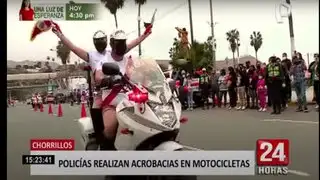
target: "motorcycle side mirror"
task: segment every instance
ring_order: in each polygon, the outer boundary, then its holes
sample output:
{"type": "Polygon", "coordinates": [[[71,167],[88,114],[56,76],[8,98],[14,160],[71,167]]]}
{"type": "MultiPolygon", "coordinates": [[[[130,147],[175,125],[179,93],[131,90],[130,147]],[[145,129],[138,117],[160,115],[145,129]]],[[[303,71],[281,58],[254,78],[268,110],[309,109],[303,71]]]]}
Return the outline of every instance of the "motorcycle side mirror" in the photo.
{"type": "Polygon", "coordinates": [[[102,66],[102,70],[105,75],[118,75],[120,74],[120,70],[119,66],[115,63],[104,63],[102,66]]]}

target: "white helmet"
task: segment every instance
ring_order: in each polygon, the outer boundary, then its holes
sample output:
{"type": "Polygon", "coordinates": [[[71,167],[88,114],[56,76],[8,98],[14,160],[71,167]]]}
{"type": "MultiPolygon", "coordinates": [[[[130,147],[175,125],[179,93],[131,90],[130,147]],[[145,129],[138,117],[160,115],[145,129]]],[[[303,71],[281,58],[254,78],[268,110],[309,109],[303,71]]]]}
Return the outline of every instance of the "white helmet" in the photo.
{"type": "Polygon", "coordinates": [[[127,46],[126,41],[127,37],[126,33],[122,30],[117,30],[113,32],[110,37],[110,45],[111,47],[113,52],[119,56],[123,56],[127,51],[127,46]]]}
{"type": "Polygon", "coordinates": [[[115,40],[126,40],[127,39],[127,35],[126,35],[125,31],[121,30],[117,30],[113,32],[110,37],[111,38],[115,40]]]}
{"type": "Polygon", "coordinates": [[[93,39],[100,39],[108,37],[107,36],[105,32],[101,30],[99,30],[95,32],[93,36],[93,39]]]}
{"type": "Polygon", "coordinates": [[[93,42],[95,47],[98,52],[103,53],[107,46],[107,37],[106,33],[101,30],[97,31],[96,31],[93,36],[93,42]]]}

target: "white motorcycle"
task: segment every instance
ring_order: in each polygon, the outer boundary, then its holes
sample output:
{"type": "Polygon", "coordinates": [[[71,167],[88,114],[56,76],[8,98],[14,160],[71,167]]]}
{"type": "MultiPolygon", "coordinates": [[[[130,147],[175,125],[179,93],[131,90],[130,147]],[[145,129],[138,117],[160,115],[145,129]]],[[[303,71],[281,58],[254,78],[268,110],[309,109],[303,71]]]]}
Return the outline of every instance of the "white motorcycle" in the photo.
{"type": "MultiPolygon", "coordinates": [[[[105,75],[110,76],[109,82],[107,86],[118,89],[117,95],[113,100],[113,104],[116,100],[116,116],[119,124],[118,131],[115,141],[115,146],[117,150],[151,150],[170,151],[193,150],[193,149],[182,145],[176,141],[179,131],[181,123],[185,123],[187,119],[181,117],[181,105],[176,95],[172,93],[163,73],[154,59],[136,59],[127,71],[128,75],[126,76],[119,75],[120,73],[118,65],[114,63],[105,63],[103,66],[103,71],[105,75]]],[[[78,121],[81,131],[82,141],[86,150],[99,150],[104,138],[102,134],[103,128],[103,123],[101,109],[90,109],[92,119],[88,117],[79,119],[78,121]]],[[[183,176],[174,177],[164,176],[161,180],[191,179],[196,180],[196,176],[189,177],[183,176]]],[[[110,90],[102,90],[102,95],[103,99],[110,99],[110,90]]],[[[89,85],[89,95],[92,102],[92,89],[89,85]]],[[[90,75],[88,79],[90,82],[90,75]]]]}

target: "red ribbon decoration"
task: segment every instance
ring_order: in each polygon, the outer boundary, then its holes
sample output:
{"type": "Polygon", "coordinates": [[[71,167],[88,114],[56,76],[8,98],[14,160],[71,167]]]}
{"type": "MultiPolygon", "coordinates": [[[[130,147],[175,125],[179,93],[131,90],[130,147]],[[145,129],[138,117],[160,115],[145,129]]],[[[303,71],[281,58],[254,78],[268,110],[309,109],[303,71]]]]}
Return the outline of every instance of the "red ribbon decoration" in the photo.
{"type": "Polygon", "coordinates": [[[56,26],[58,30],[60,30],[59,26],[57,24],[50,20],[38,20],[35,24],[35,26],[34,26],[32,31],[30,40],[33,41],[36,37],[38,35],[51,29],[54,24],[56,26]]]}

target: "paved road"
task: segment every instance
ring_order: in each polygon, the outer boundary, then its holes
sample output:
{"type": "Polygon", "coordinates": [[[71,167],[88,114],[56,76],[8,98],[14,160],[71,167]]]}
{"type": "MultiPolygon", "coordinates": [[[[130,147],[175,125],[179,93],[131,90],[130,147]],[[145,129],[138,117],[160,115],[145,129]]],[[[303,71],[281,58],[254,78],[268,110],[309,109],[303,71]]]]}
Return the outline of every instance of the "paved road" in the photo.
{"type": "MultiPolygon", "coordinates": [[[[289,138],[291,145],[291,164],[289,168],[291,173],[287,176],[246,176],[238,177],[234,176],[214,177],[199,177],[198,180],[210,180],[214,179],[225,180],[269,180],[273,179],[290,180],[319,179],[319,126],[318,113],[314,111],[307,114],[294,112],[294,108],[290,108],[279,116],[272,116],[268,113],[262,113],[251,110],[243,112],[231,111],[224,109],[207,110],[205,111],[199,109],[192,112],[184,112],[190,119],[188,123],[182,126],[182,131],[180,137],[182,143],[199,148],[210,150],[251,150],[255,148],[255,141],[260,138],[289,138]]],[[[80,117],[80,107],[74,107],[64,106],[64,116],[61,118],[50,116],[45,112],[43,113],[30,111],[29,107],[21,105],[13,108],[8,108],[8,180],[15,180],[103,180],[101,176],[41,176],[29,176],[29,166],[21,166],[21,154],[29,154],[29,140],[33,138],[68,138],[79,139],[77,126],[73,119],[80,117]]],[[[76,144],[81,145],[77,141],[76,144]]],[[[76,148],[81,149],[81,147],[76,148]]]]}

